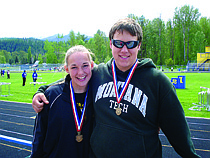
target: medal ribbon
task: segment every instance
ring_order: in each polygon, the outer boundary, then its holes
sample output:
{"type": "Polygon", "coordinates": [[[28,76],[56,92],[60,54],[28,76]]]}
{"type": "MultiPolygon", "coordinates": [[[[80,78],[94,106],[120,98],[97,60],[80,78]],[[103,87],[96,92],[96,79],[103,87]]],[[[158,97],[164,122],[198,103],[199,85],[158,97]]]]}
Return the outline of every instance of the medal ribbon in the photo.
{"type": "Polygon", "coordinates": [[[78,111],[77,113],[76,103],[75,99],[74,92],[72,84],[72,81],[70,81],[70,97],[71,101],[72,105],[71,103],[72,106],[74,118],[77,131],[78,132],[80,132],[81,131],[84,119],[85,111],[86,107],[86,103],[87,99],[88,90],[87,90],[85,98],[84,105],[82,110],[82,114],[80,120],[79,118],[78,111]]]}
{"type": "Polygon", "coordinates": [[[119,96],[118,89],[117,80],[115,68],[115,60],[113,60],[112,65],[112,71],[114,84],[115,92],[118,105],[119,104],[125,92],[125,90],[126,90],[129,83],[134,73],[136,66],[137,68],[138,60],[136,60],[136,61],[132,67],[128,75],[126,80],[120,93],[120,94],[119,96]]]}

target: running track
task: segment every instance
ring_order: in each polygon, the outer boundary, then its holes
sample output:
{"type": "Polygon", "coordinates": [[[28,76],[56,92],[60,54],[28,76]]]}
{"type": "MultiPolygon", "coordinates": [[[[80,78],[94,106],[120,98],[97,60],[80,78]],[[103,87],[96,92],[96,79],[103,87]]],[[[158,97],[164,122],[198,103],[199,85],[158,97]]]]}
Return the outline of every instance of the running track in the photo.
{"type": "MultiPolygon", "coordinates": [[[[36,114],[32,108],[31,104],[20,103],[0,101],[0,158],[25,158],[29,156],[31,148],[31,143],[33,138],[33,134],[34,120],[36,114]]],[[[197,153],[204,158],[210,158],[210,119],[194,118],[187,118],[188,123],[190,128],[192,139],[197,153]]],[[[159,136],[161,140],[163,147],[163,158],[178,158],[181,156],[178,156],[167,140],[164,134],[161,131],[159,136]]]]}

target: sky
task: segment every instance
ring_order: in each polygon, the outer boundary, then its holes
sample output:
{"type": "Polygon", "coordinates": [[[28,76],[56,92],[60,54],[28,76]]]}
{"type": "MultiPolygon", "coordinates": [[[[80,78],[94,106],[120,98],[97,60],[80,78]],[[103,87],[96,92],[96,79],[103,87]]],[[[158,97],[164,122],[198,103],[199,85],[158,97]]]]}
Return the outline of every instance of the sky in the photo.
{"type": "Polygon", "coordinates": [[[129,13],[139,17],[143,16],[147,19],[152,20],[161,16],[161,19],[166,22],[170,19],[172,19],[176,8],[180,8],[186,5],[192,6],[198,9],[202,17],[210,18],[210,3],[205,0],[135,0],[104,0],[102,1],[96,0],[30,0],[0,0],[0,38],[8,37],[21,38],[27,38],[31,37],[40,39],[58,34],[66,35],[73,30],[76,34],[78,33],[93,37],[97,30],[103,31],[108,36],[109,31],[113,24],[118,20],[127,17],[129,13]]]}

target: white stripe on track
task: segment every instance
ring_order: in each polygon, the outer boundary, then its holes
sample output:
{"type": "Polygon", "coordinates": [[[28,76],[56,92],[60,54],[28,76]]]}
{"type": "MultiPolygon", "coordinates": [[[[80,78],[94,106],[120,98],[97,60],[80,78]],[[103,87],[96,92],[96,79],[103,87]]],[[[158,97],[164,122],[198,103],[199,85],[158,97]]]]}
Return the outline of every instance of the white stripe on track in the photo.
{"type": "Polygon", "coordinates": [[[1,115],[9,116],[22,118],[32,119],[34,118],[22,116],[9,114],[1,113],[0,114],[1,115]]]}
{"type": "MultiPolygon", "coordinates": [[[[206,141],[210,141],[210,139],[200,138],[191,137],[191,139],[200,140],[206,141]]],[[[159,136],[163,136],[166,137],[165,134],[159,134],[159,136]]]]}
{"type": "Polygon", "coordinates": [[[1,135],[0,134],[0,139],[3,140],[11,142],[20,144],[30,146],[32,145],[32,142],[30,141],[25,140],[12,137],[1,135]]]}
{"type": "Polygon", "coordinates": [[[22,133],[11,131],[6,130],[2,129],[0,129],[0,131],[7,132],[7,133],[11,133],[24,136],[32,137],[33,139],[33,135],[30,135],[22,133]]]}
{"type": "Polygon", "coordinates": [[[189,122],[187,123],[190,124],[203,125],[210,126],[210,124],[201,123],[197,123],[189,122]]]}

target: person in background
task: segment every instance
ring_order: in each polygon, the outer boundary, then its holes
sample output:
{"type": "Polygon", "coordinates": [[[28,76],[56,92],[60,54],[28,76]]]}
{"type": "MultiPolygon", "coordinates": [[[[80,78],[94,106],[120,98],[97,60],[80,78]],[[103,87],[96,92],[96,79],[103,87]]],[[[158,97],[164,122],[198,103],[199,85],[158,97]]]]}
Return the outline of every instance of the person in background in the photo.
{"type": "MultiPolygon", "coordinates": [[[[166,75],[162,72],[157,70],[152,60],[148,58],[142,59],[136,59],[141,46],[143,35],[140,25],[134,20],[129,18],[125,18],[118,21],[113,25],[109,33],[110,47],[112,51],[113,58],[105,64],[103,63],[94,68],[93,75],[90,84],[93,95],[93,103],[96,125],[93,131],[90,142],[94,155],[98,158],[105,158],[109,157],[114,158],[129,158],[133,157],[150,158],[162,158],[162,146],[158,134],[161,129],[177,153],[182,157],[199,158],[195,151],[193,143],[190,136],[190,131],[184,113],[182,106],[178,98],[174,87],[166,75]]],[[[45,87],[40,87],[37,94],[34,96],[32,105],[35,111],[39,111],[44,107],[42,102],[48,103],[43,93],[45,87]]]]}
{"type": "Polygon", "coordinates": [[[2,77],[4,77],[5,70],[3,68],[2,73],[2,77]]]}
{"type": "Polygon", "coordinates": [[[38,75],[35,69],[32,75],[33,81],[34,82],[36,82],[38,75]]]}
{"type": "Polygon", "coordinates": [[[90,153],[90,136],[92,131],[93,115],[92,103],[89,90],[88,83],[92,75],[93,62],[89,51],[83,46],[78,46],[71,47],[67,52],[65,59],[66,62],[64,68],[68,74],[63,82],[51,86],[46,90],[45,94],[50,103],[45,105],[43,110],[37,116],[34,128],[34,137],[32,145],[32,151],[31,158],[41,158],[45,157],[64,158],[88,158],[90,153]]]}
{"type": "Polygon", "coordinates": [[[10,70],[7,70],[7,79],[10,79],[10,70]]]}
{"type": "Polygon", "coordinates": [[[27,74],[25,69],[22,74],[23,83],[22,86],[25,86],[26,78],[27,74]]]}

